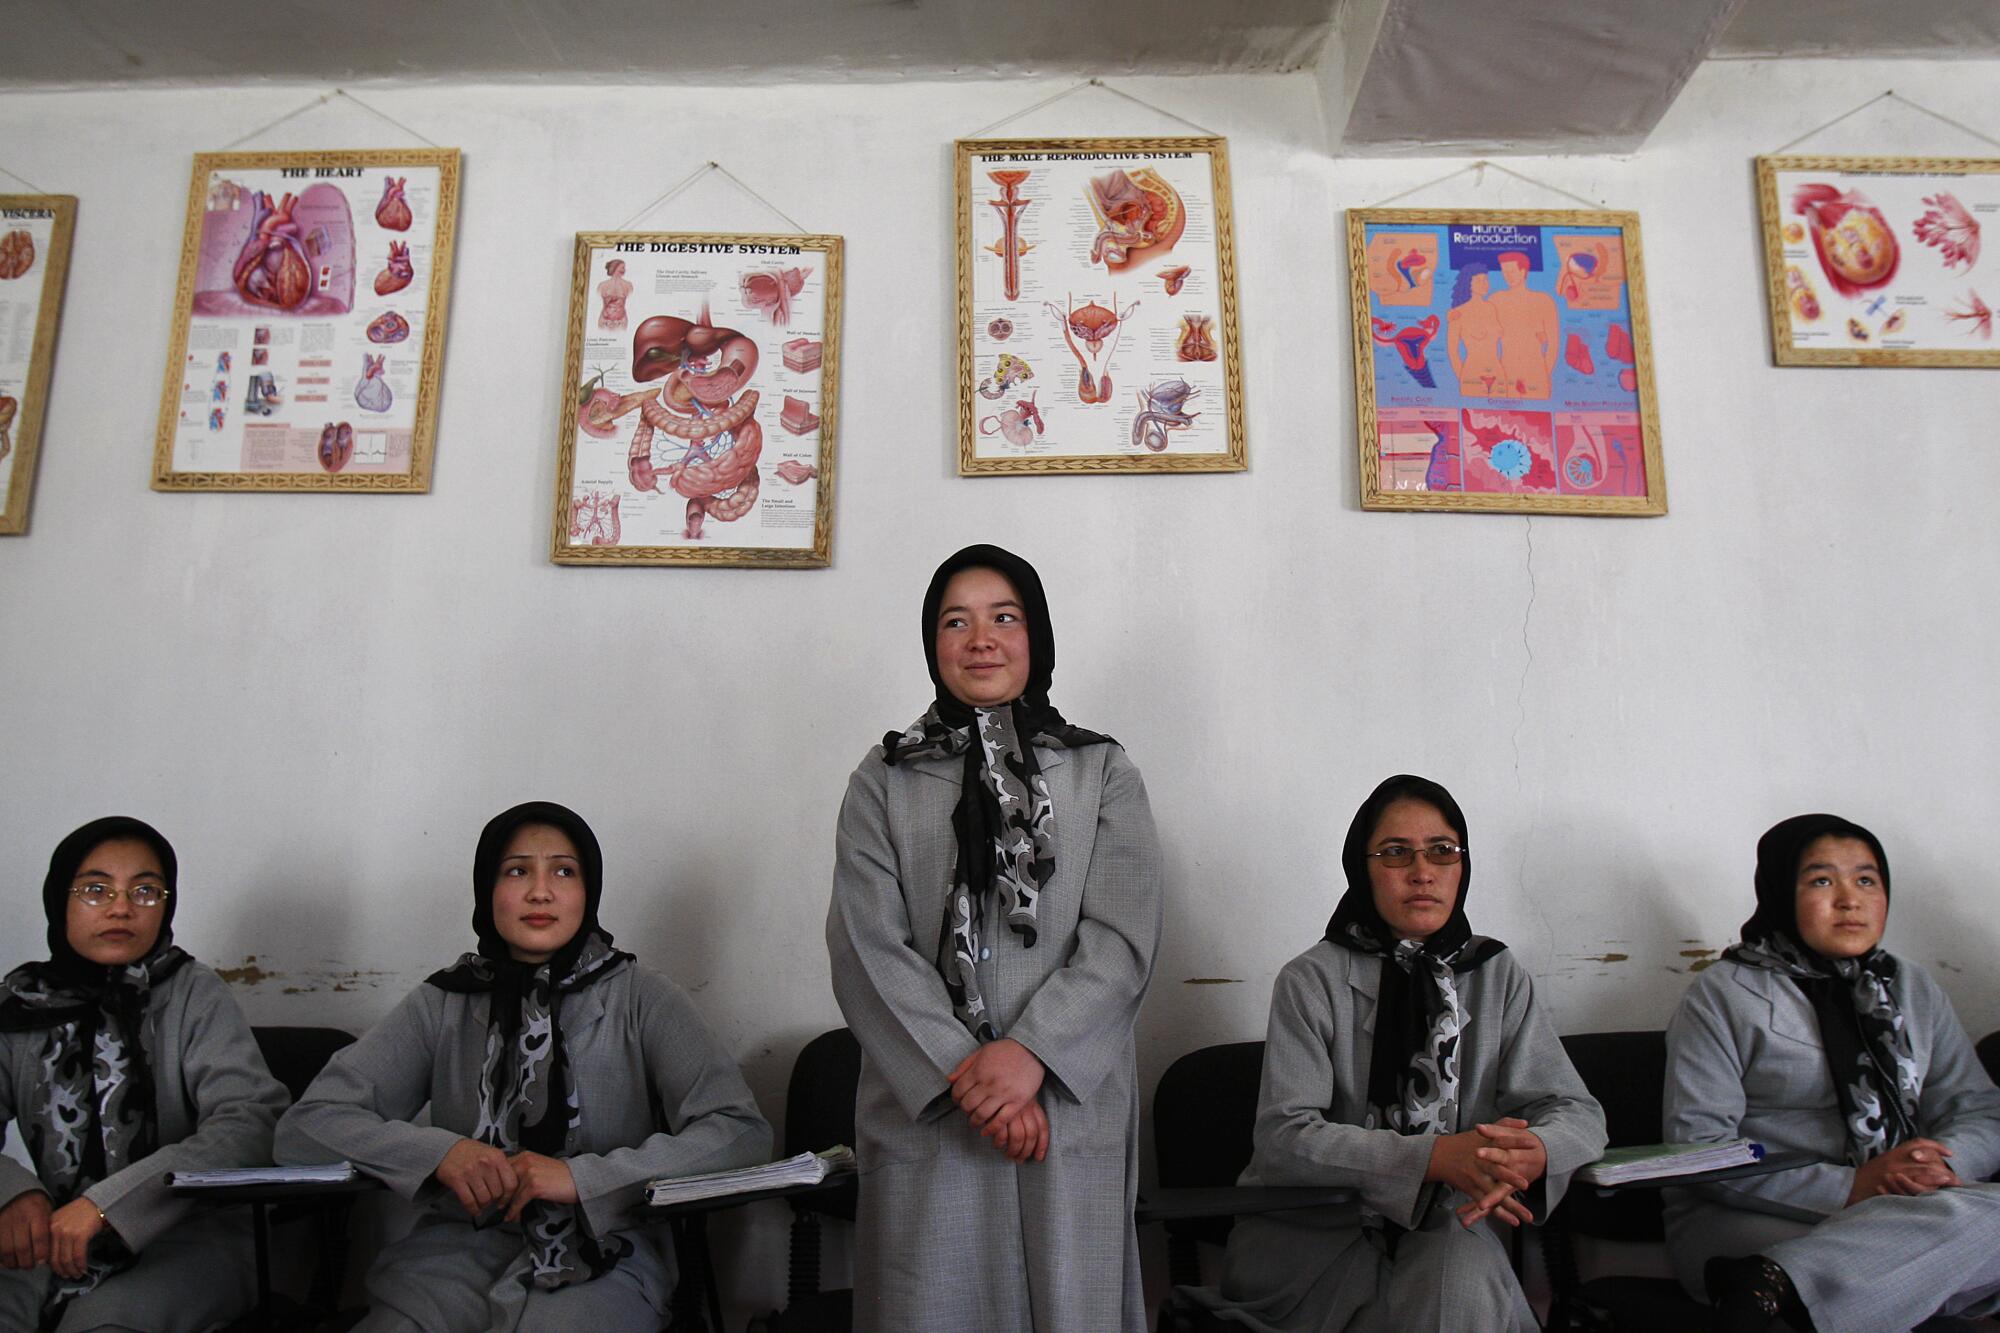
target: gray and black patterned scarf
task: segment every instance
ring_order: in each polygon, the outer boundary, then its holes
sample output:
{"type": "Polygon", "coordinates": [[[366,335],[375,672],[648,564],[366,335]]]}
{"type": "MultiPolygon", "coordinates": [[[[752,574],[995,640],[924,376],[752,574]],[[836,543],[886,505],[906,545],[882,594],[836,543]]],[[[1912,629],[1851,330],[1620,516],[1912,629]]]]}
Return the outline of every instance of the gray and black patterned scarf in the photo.
{"type": "Polygon", "coordinates": [[[1462,857],[1457,900],[1447,923],[1425,939],[1397,940],[1376,907],[1366,855],[1383,812],[1397,800],[1414,799],[1433,806],[1464,843],[1466,822],[1455,800],[1443,786],[1414,775],[1396,775],[1379,784],[1356,813],[1343,846],[1342,861],[1348,884],[1323,937],[1337,946],[1383,959],[1369,1069],[1366,1128],[1388,1128],[1405,1135],[1458,1133],[1459,1046],[1469,1016],[1460,1001],[1456,977],[1471,972],[1507,947],[1502,942],[1472,934],[1463,906],[1471,878],[1471,852],[1462,857]]]}
{"type": "Polygon", "coordinates": [[[1756,876],[1757,910],[1742,928],[1742,942],[1723,952],[1725,959],[1791,977],[1814,1011],[1847,1132],[1850,1165],[1859,1166],[1917,1135],[1922,1081],[1903,1014],[1895,998],[1896,958],[1878,947],[1855,959],[1829,958],[1808,947],[1797,931],[1797,881],[1801,857],[1812,842],[1827,836],[1860,840],[1871,846],[1887,898],[1890,881],[1888,862],[1879,841],[1869,830],[1837,816],[1814,813],[1783,821],[1760,838],[1756,876]]]}
{"type": "Polygon", "coordinates": [[[887,765],[923,758],[964,756],[960,796],[952,816],[957,851],[934,956],[958,1020],[982,1043],[999,1037],[978,980],[977,965],[985,951],[982,922],[985,906],[996,891],[1009,928],[1033,948],[1041,894],[1056,872],[1056,822],[1049,789],[1033,748],[1061,749],[1116,742],[1110,737],[1070,725],[1048,700],[1056,656],[1047,600],[1037,572],[1028,562],[1002,548],[981,544],[958,550],[935,570],[923,602],[921,632],[936,699],[924,715],[903,731],[886,733],[882,742],[887,765]],[[974,568],[995,570],[1012,584],[1025,619],[1031,659],[1023,693],[1013,702],[977,709],[954,697],[943,681],[936,657],[937,624],[945,590],[954,574],[974,568]]]}
{"type": "MultiPolygon", "coordinates": [[[[25,1089],[20,1118],[23,1137],[38,1177],[56,1208],[71,1203],[94,1185],[154,1153],[160,1147],[154,1082],[143,1030],[152,990],[191,959],[171,941],[172,892],[168,897],[155,945],[144,958],[123,967],[96,966],[76,953],[66,937],[69,889],[87,854],[107,841],[134,839],[150,844],[161,862],[163,879],[170,891],[176,887],[177,864],[171,847],[156,830],[136,819],[113,817],[88,823],[64,839],[53,854],[43,890],[51,959],[21,966],[0,981],[0,1032],[45,1031],[34,1090],[25,1089]]],[[[85,1274],[79,1279],[54,1278],[45,1291],[39,1326],[53,1329],[67,1304],[136,1260],[115,1231],[107,1227],[91,1245],[85,1274]]]]}
{"type": "MultiPolygon", "coordinates": [[[[584,1115],[580,1092],[570,1070],[561,1027],[562,998],[613,975],[633,957],[612,947],[612,936],[596,922],[602,882],[602,854],[591,828],[574,812],[554,803],[530,802],[501,813],[483,831],[474,858],[474,928],[481,947],[426,980],[446,992],[489,995],[489,1020],[480,1080],[477,1124],[471,1137],[509,1153],[525,1150],[560,1160],[577,1152],[584,1115]],[[560,829],[576,848],[586,894],[585,916],[573,938],[544,963],[515,961],[493,922],[492,895],[501,860],[515,831],[533,823],[560,829]]],[[[622,1236],[595,1236],[581,1207],[536,1200],[523,1209],[523,1223],[529,1266],[523,1281],[536,1289],[551,1290],[601,1277],[633,1250],[622,1236]]]]}
{"type": "Polygon", "coordinates": [[[1067,725],[1053,709],[1031,711],[1018,701],[993,709],[974,709],[969,724],[947,726],[936,705],[906,731],[884,739],[885,761],[891,764],[924,757],[965,756],[962,795],[953,815],[958,850],[934,959],[959,1019],[980,1042],[999,1036],[990,1018],[976,971],[983,951],[982,918],[988,895],[997,891],[1007,926],[1033,948],[1041,893],[1055,872],[1056,822],[1047,782],[1033,753],[1036,745],[1057,749],[1106,742],[1109,738],[1067,725]]]}

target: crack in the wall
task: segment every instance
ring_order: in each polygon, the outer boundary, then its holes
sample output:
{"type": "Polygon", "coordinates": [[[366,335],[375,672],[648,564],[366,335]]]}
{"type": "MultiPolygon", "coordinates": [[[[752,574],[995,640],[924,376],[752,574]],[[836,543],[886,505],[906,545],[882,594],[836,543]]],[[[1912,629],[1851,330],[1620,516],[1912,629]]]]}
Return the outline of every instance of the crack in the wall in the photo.
{"type": "MultiPolygon", "coordinates": [[[[1524,660],[1517,688],[1517,720],[1511,739],[1516,790],[1521,790],[1521,764],[1520,737],[1525,724],[1525,699],[1529,676],[1534,664],[1530,627],[1538,589],[1533,563],[1532,515],[1524,515],[1525,569],[1529,587],[1521,628],[1521,640],[1524,652],[1524,660]]],[[[1535,842],[1537,818],[1532,815],[1522,836],[1521,851],[1517,864],[1517,886],[1535,912],[1542,925],[1547,950],[1552,957],[1557,949],[1557,936],[1549,915],[1536,895],[1529,890],[1526,880],[1526,867],[1530,849],[1535,842]]]]}

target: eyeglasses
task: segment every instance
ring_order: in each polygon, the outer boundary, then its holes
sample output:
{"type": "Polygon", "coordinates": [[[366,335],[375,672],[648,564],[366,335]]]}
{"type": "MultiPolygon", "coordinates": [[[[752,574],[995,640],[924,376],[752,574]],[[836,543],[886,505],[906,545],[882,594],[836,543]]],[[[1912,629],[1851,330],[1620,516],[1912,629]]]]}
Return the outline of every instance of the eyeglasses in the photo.
{"type": "Polygon", "coordinates": [[[1445,865],[1458,863],[1467,849],[1461,844],[1440,841],[1428,844],[1421,848],[1405,845],[1396,845],[1365,854],[1365,858],[1378,861],[1387,868],[1404,868],[1412,865],[1420,851],[1427,862],[1434,865],[1445,865]]]}
{"type": "Polygon", "coordinates": [[[145,910],[158,908],[164,905],[172,891],[161,885],[142,883],[123,890],[102,882],[70,886],[70,894],[89,908],[100,910],[108,907],[122,896],[136,909],[145,910]]]}

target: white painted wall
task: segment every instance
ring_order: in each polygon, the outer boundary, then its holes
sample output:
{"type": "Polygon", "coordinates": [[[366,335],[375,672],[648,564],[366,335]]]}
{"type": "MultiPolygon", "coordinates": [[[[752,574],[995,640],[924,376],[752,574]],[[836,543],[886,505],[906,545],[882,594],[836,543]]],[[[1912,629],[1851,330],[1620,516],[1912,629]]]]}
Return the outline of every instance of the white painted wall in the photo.
{"type": "MultiPolygon", "coordinates": [[[[968,539],[999,540],[1041,565],[1062,646],[1055,698],[1075,721],[1119,736],[1147,774],[1167,856],[1167,937],[1142,1025],[1143,1084],[1193,1046],[1260,1035],[1273,972],[1318,936],[1336,894],[1338,840],[1354,805],[1382,774],[1412,768],[1450,784],[1472,819],[1474,926],[1512,942],[1564,1030],[1662,1025],[1686,981],[1690,950],[1724,946],[1749,908],[1753,840],[1777,817],[1830,807],[1878,829],[1897,870],[1890,945],[1936,969],[1975,1035],[2000,1024],[1989,819],[2000,793],[1993,699],[1997,374],[1770,369],[1749,159],[1889,86],[1990,128],[2000,64],[1730,63],[1705,67],[1638,157],[1510,161],[1518,170],[1643,215],[1672,515],[1647,521],[1359,513],[1341,212],[1436,178],[1457,162],[1328,160],[1311,76],[1137,81],[1120,85],[1230,136],[1236,185],[1251,471],[1212,477],[957,479],[953,468],[949,140],[1061,87],[1026,83],[680,89],[360,89],[395,118],[467,154],[435,488],[429,496],[154,495],[146,482],[191,152],[219,146],[320,91],[282,87],[0,96],[4,167],[83,200],[31,535],[0,540],[0,859],[14,881],[0,967],[40,954],[35,890],[53,842],[87,817],[122,810],[156,821],[182,853],[180,939],[204,960],[268,974],[239,992],[254,1021],[364,1026],[469,942],[469,854],[484,819],[528,796],[568,801],[594,822],[607,851],[605,918],[621,941],[689,986],[775,1119],[796,1049],[838,1021],[821,947],[833,822],[847,772],[871,742],[924,706],[917,604],[933,562],[968,539]],[[556,569],[545,561],[570,232],[616,225],[709,156],[847,246],[846,357],[833,568],[814,572],[556,569]]],[[[1812,147],[1977,152],[1977,144],[1885,104],[1812,147]]],[[[1024,133],[1172,132],[1172,124],[1093,93],[1009,127],[1024,133]]],[[[680,229],[763,229],[772,219],[712,177],[648,222],[680,229]]],[[[399,136],[336,102],[251,147],[373,146],[399,136]]],[[[780,1297],[782,1211],[759,1213],[733,1294],[747,1309],[780,1297]]],[[[1411,197],[1412,205],[1562,206],[1561,200],[1491,172],[1411,197]]]]}

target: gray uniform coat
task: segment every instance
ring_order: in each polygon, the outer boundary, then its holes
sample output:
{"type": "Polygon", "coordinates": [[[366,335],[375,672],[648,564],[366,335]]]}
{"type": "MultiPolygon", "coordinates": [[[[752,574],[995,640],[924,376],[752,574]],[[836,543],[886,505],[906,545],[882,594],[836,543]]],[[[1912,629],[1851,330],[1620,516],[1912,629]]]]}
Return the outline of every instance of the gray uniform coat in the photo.
{"type": "Polygon", "coordinates": [[[491,996],[420,986],[358,1042],[338,1053],[279,1125],[276,1155],[285,1163],[306,1164],[346,1159],[419,1207],[420,1219],[412,1236],[387,1248],[367,1278],[376,1311],[367,1328],[419,1328],[431,1333],[528,1328],[659,1327],[673,1283],[673,1258],[664,1227],[656,1235],[641,1212],[646,1181],[758,1164],[768,1159],[772,1136],[734,1062],[710,1035],[685,993],[662,975],[628,963],[610,976],[561,998],[561,1024],[569,1068],[583,1108],[580,1151],[566,1159],[594,1235],[621,1235],[635,1247],[611,1275],[552,1292],[530,1291],[520,1279],[527,1266],[519,1225],[488,1218],[479,1229],[431,1174],[451,1147],[475,1132],[491,996]],[[428,1124],[413,1123],[428,1105],[428,1124]]]}
{"type": "Polygon", "coordinates": [[[1143,1333],[1145,1319],[1132,1210],[1136,1190],[1138,1105],[1133,1025],[1150,976],[1160,927],[1159,853],[1143,781],[1121,748],[1102,743],[1068,750],[1036,749],[1057,824],[1056,872],[1040,899],[1037,944],[1025,949],[990,895],[979,978],[997,1030],[1031,1049],[1049,1069],[1040,1099],[1051,1127],[1047,1160],[1015,1166],[974,1130],[949,1097],[948,1075],[976,1046],[954,1014],[934,957],[956,855],[951,815],[959,797],[963,760],[939,757],[886,766],[879,746],[855,770],[841,811],[828,938],[835,997],[864,1051],[856,1114],[861,1183],[855,1267],[856,1328],[901,1333],[977,1328],[986,1333],[1143,1333]]]}
{"type": "MultiPolygon", "coordinates": [[[[173,972],[150,996],[142,1038],[154,1078],[160,1149],[84,1191],[140,1260],[66,1307],[62,1329],[124,1325],[170,1333],[206,1328],[246,1312],[255,1300],[247,1209],[209,1210],[167,1189],[166,1172],[269,1164],[274,1126],[289,1097],[268,1071],[248,1023],[226,985],[208,967],[189,961],[173,972]]],[[[0,1123],[23,1117],[46,1091],[40,1068],[46,1032],[0,1033],[0,1123]]],[[[0,1271],[0,1330],[34,1329],[49,1270],[0,1271]]],[[[0,1206],[42,1185],[38,1177],[11,1159],[0,1156],[0,1206]]]]}
{"type": "MultiPolygon", "coordinates": [[[[1231,1231],[1221,1291],[1189,1293],[1228,1321],[1272,1333],[1342,1333],[1538,1329],[1497,1235],[1488,1224],[1465,1230],[1452,1212],[1465,1198],[1442,1185],[1425,1183],[1433,1136],[1364,1128],[1375,1014],[1384,960],[1322,940],[1283,968],[1274,985],[1251,1164],[1238,1182],[1246,1186],[1352,1186],[1354,1203],[1242,1218],[1231,1231]],[[1362,1225],[1362,1207],[1405,1229],[1391,1260],[1378,1231],[1362,1225]]],[[[1512,952],[1503,952],[1457,980],[1463,1019],[1457,1133],[1510,1116],[1524,1118],[1546,1147],[1548,1171],[1523,1198],[1539,1222],[1560,1200],[1574,1171],[1601,1156],[1606,1140],[1602,1110],[1579,1079],[1512,952]]]]}
{"type": "MultiPolygon", "coordinates": [[[[1702,1142],[1748,1137],[1776,1151],[1808,1151],[1816,1163],[1795,1170],[1665,1192],[1668,1247],[1683,1285],[1700,1298],[1704,1264],[1712,1256],[1763,1253],[1787,1270],[1821,1333],[1872,1333],[1913,1327],[1934,1313],[1980,1315],[2000,1309],[2000,1185],[1975,1183],[1914,1198],[1882,1197],[1845,1207],[1854,1176],[1842,1114],[1810,1001],[1789,977],[1724,960],[1695,979],[1669,1026],[1664,1122],[1669,1141],[1702,1142]]],[[[2000,1093],[1986,1076],[1945,994],[1924,969],[1900,957],[1894,990],[1922,1079],[1918,1132],[1952,1149],[1951,1167],[1966,1182],[1983,1182],[2000,1167],[2000,1093]]]]}

